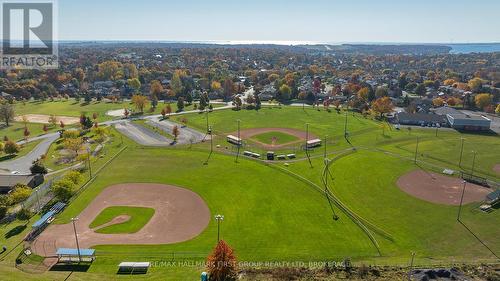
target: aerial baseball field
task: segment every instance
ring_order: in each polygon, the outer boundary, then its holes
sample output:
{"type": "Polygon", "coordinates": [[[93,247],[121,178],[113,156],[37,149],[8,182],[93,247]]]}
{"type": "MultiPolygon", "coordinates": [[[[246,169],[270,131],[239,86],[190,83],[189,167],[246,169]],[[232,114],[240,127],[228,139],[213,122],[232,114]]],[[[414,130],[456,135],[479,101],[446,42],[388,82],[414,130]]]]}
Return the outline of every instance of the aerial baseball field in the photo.
{"type": "Polygon", "coordinates": [[[265,104],[260,110],[235,110],[223,104],[215,106],[212,111],[200,111],[188,108],[181,114],[162,116],[158,110],[145,115],[123,116],[121,111],[128,103],[92,102],[84,106],[73,101],[63,101],[17,103],[15,109],[20,119],[0,133],[13,140],[21,140],[25,125],[31,130],[32,141],[26,141],[18,155],[1,161],[0,168],[8,170],[16,162],[18,171],[23,172],[23,157],[39,158],[36,147],[46,144],[43,162],[49,170],[45,180],[61,181],[71,169],[79,169],[82,178],[77,179],[73,195],[49,222],[42,217],[61,200],[51,192],[39,194],[48,204],[33,203],[34,215],[24,221],[16,220],[0,226],[0,244],[7,248],[0,255],[0,275],[19,280],[101,280],[141,278],[149,280],[196,280],[204,269],[203,263],[217,242],[218,236],[232,246],[240,262],[259,267],[268,264],[306,266],[313,263],[350,261],[354,264],[398,265],[446,265],[474,260],[478,263],[497,262],[500,251],[500,213],[495,207],[485,212],[480,208],[493,189],[480,184],[486,180],[491,184],[500,181],[500,138],[495,134],[466,134],[448,128],[400,127],[355,112],[288,105],[265,104]],[[50,122],[48,114],[56,114],[66,124],[66,132],[77,126],[82,112],[94,116],[99,125],[89,130],[87,143],[75,150],[76,156],[72,160],[65,136],[59,136],[60,121],[42,130],[42,124],[50,122]],[[58,249],[92,249],[90,262],[76,265],[60,265],[59,261],[75,254],[60,254],[58,249]],[[117,275],[117,265],[122,262],[151,262],[146,275],[117,275]],[[44,228],[39,230],[34,225],[41,220],[44,228]]]}

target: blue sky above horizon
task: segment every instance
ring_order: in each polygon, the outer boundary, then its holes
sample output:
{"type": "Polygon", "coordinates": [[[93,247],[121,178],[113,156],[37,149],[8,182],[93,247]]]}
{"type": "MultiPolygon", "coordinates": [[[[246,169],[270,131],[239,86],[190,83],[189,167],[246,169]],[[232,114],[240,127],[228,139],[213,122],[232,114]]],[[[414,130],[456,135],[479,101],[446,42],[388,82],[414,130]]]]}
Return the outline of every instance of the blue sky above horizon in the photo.
{"type": "Polygon", "coordinates": [[[143,40],[166,41],[246,41],[271,42],[281,41],[290,42],[329,42],[333,43],[354,42],[446,43],[500,42],[500,0],[421,0],[417,1],[405,0],[311,0],[305,1],[287,0],[187,0],[177,1],[145,0],[139,1],[117,0],[59,0],[59,40],[143,40]]]}

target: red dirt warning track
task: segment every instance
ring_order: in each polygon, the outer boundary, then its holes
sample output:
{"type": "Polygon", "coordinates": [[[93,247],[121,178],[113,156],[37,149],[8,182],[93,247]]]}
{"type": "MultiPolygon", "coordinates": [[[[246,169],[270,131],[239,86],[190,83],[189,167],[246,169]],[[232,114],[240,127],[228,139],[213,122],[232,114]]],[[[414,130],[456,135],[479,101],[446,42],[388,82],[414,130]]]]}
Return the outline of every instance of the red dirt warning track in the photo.
{"type": "MultiPolygon", "coordinates": [[[[416,170],[403,175],[398,179],[397,184],[401,190],[413,196],[426,201],[439,204],[450,205],[459,205],[463,187],[463,182],[461,179],[428,172],[421,170],[416,170]]],[[[467,183],[463,201],[464,204],[475,202],[479,202],[485,199],[485,196],[491,191],[487,188],[471,183],[467,183]]]]}
{"type": "MultiPolygon", "coordinates": [[[[80,213],[76,224],[80,247],[87,248],[97,245],[124,244],[170,244],[189,240],[197,236],[207,227],[210,220],[210,211],[206,204],[200,196],[189,190],[173,186],[160,184],[131,183],[114,185],[106,188],[80,213]],[[89,229],[89,225],[102,210],[111,206],[129,206],[154,208],[155,212],[149,222],[138,232],[130,234],[101,234],[89,229]]],[[[72,224],[51,225],[36,239],[32,246],[33,251],[39,255],[46,257],[53,256],[57,248],[63,247],[76,248],[75,239],[72,224]]]]}
{"type": "MultiPolygon", "coordinates": [[[[243,140],[246,139],[250,139],[254,136],[265,133],[270,132],[279,132],[287,134],[294,136],[298,138],[298,140],[291,142],[280,144],[275,144],[275,145],[263,143],[253,139],[251,140],[265,149],[272,149],[283,148],[295,144],[305,142],[306,136],[306,132],[300,130],[288,128],[253,128],[240,131],[240,136],[243,140]]],[[[309,133],[309,140],[318,138],[314,134],[309,133]]],[[[236,132],[231,134],[237,136],[236,132]]]]}

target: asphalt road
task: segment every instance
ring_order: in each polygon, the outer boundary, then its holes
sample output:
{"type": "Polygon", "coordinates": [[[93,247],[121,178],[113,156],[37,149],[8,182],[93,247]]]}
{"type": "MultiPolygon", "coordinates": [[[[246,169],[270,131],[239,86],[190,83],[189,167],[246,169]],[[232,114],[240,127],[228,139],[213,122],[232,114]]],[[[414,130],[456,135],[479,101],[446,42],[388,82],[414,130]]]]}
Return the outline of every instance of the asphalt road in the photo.
{"type": "MultiPolygon", "coordinates": [[[[15,171],[19,172],[19,174],[31,174],[29,169],[32,165],[32,163],[38,159],[47,152],[50,146],[53,142],[59,138],[59,132],[32,138],[29,142],[38,140],[42,139],[43,141],[38,144],[34,149],[24,156],[17,158],[13,160],[0,162],[0,174],[10,174],[15,171]]],[[[21,144],[26,143],[23,141],[18,143],[21,144]]]]}

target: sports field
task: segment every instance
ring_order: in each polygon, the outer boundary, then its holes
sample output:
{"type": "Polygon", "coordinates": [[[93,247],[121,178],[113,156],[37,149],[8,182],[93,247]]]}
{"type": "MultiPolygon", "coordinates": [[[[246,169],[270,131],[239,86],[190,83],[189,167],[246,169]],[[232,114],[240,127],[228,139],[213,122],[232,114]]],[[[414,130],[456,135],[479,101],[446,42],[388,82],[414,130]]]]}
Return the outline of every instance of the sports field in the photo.
{"type": "MultiPolygon", "coordinates": [[[[191,191],[199,196],[209,209],[209,223],[198,235],[183,242],[174,243],[119,245],[96,245],[97,259],[85,272],[71,272],[71,280],[117,279],[116,265],[123,261],[150,261],[163,266],[153,266],[144,278],[151,280],[162,280],[167,277],[174,280],[194,280],[204,268],[198,264],[164,266],[169,261],[203,261],[215,244],[217,237],[217,224],[212,216],[223,213],[225,219],[221,224],[221,237],[235,249],[239,260],[256,262],[273,261],[340,261],[348,256],[356,263],[407,265],[411,253],[416,252],[415,264],[426,264],[459,261],[495,261],[500,250],[499,225],[500,214],[498,210],[488,213],[479,211],[477,199],[463,207],[460,223],[456,221],[458,206],[430,202],[406,192],[397,185],[400,177],[419,170],[439,174],[446,168],[459,171],[460,138],[465,137],[461,166],[466,171],[472,167],[472,148],[476,154],[475,173],[498,181],[500,177],[494,170],[500,158],[500,138],[494,135],[463,135],[450,129],[440,129],[437,137],[434,129],[416,128],[412,130],[382,129],[379,122],[351,113],[347,115],[348,140],[343,138],[346,115],[308,109],[283,107],[279,108],[264,108],[259,111],[238,111],[226,110],[210,112],[209,123],[214,127],[214,144],[219,144],[205,166],[211,145],[207,142],[188,146],[153,148],[145,148],[124,137],[124,145],[128,145],[127,149],[97,175],[96,179],[56,218],[55,227],[69,223],[72,217],[85,215],[89,206],[110,187],[134,183],[170,185],[191,191]],[[304,132],[308,122],[310,134],[321,138],[327,137],[327,144],[310,152],[310,163],[300,147],[277,149],[284,152],[295,151],[298,157],[284,166],[285,161],[264,162],[240,156],[237,162],[234,148],[226,142],[225,135],[237,131],[237,119],[241,120],[241,131],[256,128],[288,128],[304,132]],[[326,171],[323,157],[325,151],[331,162],[326,171]],[[325,197],[325,170],[330,197],[325,197]],[[414,161],[417,135],[419,140],[416,165],[414,161]]],[[[25,279],[40,280],[65,279],[70,272],[45,271],[35,275],[13,268],[12,264],[20,249],[9,254],[1,254],[0,273],[25,279]]],[[[104,223],[122,215],[140,218],[146,222],[147,212],[135,212],[121,204],[112,211],[97,212],[89,221],[102,217],[95,225],[104,223]]],[[[18,234],[5,238],[5,233],[20,225],[16,222],[2,227],[0,241],[13,248],[28,230],[24,229],[18,234]]],[[[206,124],[205,114],[187,114],[188,126],[204,131],[206,124]]],[[[262,142],[270,137],[264,134],[262,142]]],[[[148,207],[129,204],[135,207],[148,207]]]]}
{"type": "Polygon", "coordinates": [[[154,213],[154,209],[151,208],[141,207],[117,206],[113,206],[105,209],[93,220],[89,227],[98,233],[112,234],[125,233],[134,233],[140,230],[150,220],[154,213]]]}

